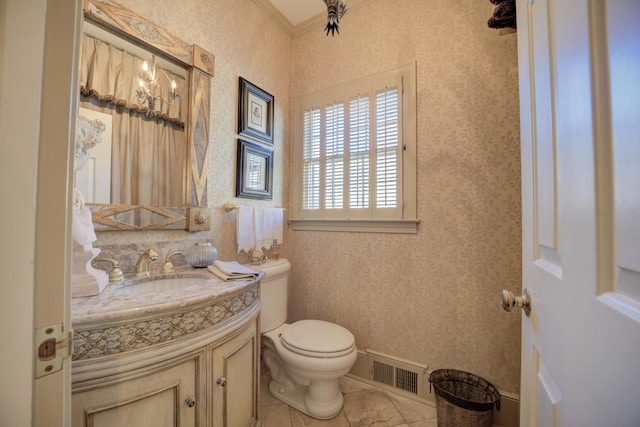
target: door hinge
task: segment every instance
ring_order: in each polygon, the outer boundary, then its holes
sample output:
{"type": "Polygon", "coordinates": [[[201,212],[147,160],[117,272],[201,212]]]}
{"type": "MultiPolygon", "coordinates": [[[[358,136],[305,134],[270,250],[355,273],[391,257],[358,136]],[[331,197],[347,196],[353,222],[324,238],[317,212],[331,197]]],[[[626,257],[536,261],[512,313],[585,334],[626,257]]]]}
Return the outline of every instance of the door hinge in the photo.
{"type": "Polygon", "coordinates": [[[61,370],[63,365],[63,360],[71,356],[73,347],[73,331],[63,331],[63,324],[56,324],[36,329],[36,343],[35,356],[36,362],[35,379],[61,370]]]}

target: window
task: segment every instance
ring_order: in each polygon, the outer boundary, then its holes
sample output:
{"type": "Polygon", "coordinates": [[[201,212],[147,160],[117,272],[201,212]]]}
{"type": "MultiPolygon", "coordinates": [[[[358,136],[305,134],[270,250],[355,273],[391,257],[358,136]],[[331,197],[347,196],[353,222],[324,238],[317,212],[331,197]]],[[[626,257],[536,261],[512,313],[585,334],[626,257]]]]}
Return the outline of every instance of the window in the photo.
{"type": "Polygon", "coordinates": [[[415,66],[408,66],[401,69],[370,77],[325,91],[297,99],[295,109],[296,116],[294,174],[294,217],[291,228],[299,230],[331,230],[416,233],[417,224],[415,202],[416,161],[415,156],[416,134],[416,101],[415,66]]]}

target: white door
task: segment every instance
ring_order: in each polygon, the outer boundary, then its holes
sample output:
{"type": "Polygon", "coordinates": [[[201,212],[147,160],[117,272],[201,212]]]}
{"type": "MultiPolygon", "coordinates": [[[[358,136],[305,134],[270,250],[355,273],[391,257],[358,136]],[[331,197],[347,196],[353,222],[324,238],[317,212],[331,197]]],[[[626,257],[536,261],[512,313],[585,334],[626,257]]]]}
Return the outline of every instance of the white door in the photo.
{"type": "Polygon", "coordinates": [[[69,328],[68,273],[70,269],[70,194],[73,129],[72,113],[77,95],[77,79],[75,75],[76,33],[79,29],[81,0],[0,0],[0,56],[0,148],[0,189],[2,208],[0,259],[2,297],[0,301],[0,336],[2,343],[0,354],[0,426],[67,426],[70,401],[70,362],[66,361],[63,370],[36,378],[36,348],[35,330],[54,324],[69,328]]]}
{"type": "MultiPolygon", "coordinates": [[[[34,323],[36,352],[39,344],[38,336],[49,337],[36,332],[59,328],[63,333],[71,330],[70,311],[71,233],[71,199],[75,128],[78,92],[78,68],[79,37],[82,17],[80,0],[46,0],[44,58],[39,122],[38,173],[36,193],[34,285],[34,323]]],[[[52,427],[70,425],[70,358],[64,359],[61,366],[45,357],[39,357],[35,365],[32,402],[33,412],[32,425],[52,427]]],[[[64,342],[58,342],[56,354],[64,353],[64,342]]],[[[23,355],[33,359],[35,355],[23,355]]]]}
{"type": "Polygon", "coordinates": [[[640,427],[640,218],[640,0],[518,0],[518,42],[520,80],[523,200],[523,287],[530,291],[532,298],[530,316],[523,315],[522,334],[521,426],[606,427],[640,427]]]}

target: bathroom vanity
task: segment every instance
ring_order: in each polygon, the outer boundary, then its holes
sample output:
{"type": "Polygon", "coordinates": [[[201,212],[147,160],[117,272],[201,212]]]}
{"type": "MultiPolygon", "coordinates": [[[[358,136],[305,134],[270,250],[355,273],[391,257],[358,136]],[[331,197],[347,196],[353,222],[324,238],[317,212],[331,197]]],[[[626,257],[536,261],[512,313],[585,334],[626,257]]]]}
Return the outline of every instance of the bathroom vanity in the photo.
{"type": "Polygon", "coordinates": [[[72,367],[72,427],[154,426],[260,426],[257,415],[259,386],[259,339],[258,318],[260,307],[258,284],[261,276],[249,281],[224,282],[202,269],[182,268],[170,276],[159,275],[148,278],[133,278],[120,283],[111,283],[100,295],[72,300],[72,321],[74,329],[72,367]]]}

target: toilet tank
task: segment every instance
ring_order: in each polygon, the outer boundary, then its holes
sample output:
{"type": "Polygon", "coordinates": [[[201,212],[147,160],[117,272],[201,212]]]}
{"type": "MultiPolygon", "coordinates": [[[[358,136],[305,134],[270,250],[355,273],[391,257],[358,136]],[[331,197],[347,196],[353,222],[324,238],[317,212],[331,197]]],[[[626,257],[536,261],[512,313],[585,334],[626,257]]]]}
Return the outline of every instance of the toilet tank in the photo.
{"type": "Polygon", "coordinates": [[[259,266],[249,266],[252,268],[261,270],[266,273],[261,280],[260,284],[261,318],[260,322],[261,326],[261,333],[269,331],[278,327],[286,322],[287,314],[287,297],[288,275],[291,265],[287,259],[279,259],[277,260],[270,260],[259,266]]]}

